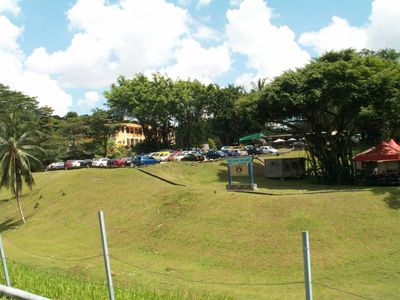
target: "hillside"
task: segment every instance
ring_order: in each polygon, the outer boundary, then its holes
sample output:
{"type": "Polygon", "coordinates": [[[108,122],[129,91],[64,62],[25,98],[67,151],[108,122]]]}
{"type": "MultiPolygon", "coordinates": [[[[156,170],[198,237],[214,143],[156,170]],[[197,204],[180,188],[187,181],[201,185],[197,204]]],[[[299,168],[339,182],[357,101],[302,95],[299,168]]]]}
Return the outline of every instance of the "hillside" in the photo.
{"type": "Polygon", "coordinates": [[[115,283],[119,287],[137,286],[146,289],[160,291],[190,290],[195,294],[225,295],[240,299],[300,299],[304,294],[303,273],[301,230],[310,231],[314,294],[316,299],[357,299],[351,293],[375,299],[395,299],[399,295],[400,243],[398,236],[400,226],[399,189],[392,187],[383,188],[365,187],[360,188],[313,185],[300,180],[279,181],[263,179],[261,165],[256,168],[256,182],[267,195],[225,192],[226,168],[223,162],[209,163],[174,163],[145,168],[149,171],[186,186],[173,186],[134,169],[88,169],[35,173],[37,184],[31,192],[25,191],[22,204],[28,217],[26,226],[15,226],[17,212],[15,200],[5,191],[0,193],[0,225],[8,257],[18,262],[49,271],[55,271],[95,281],[103,280],[103,257],[80,261],[67,261],[55,259],[92,257],[101,253],[97,211],[104,210],[115,283]]]}

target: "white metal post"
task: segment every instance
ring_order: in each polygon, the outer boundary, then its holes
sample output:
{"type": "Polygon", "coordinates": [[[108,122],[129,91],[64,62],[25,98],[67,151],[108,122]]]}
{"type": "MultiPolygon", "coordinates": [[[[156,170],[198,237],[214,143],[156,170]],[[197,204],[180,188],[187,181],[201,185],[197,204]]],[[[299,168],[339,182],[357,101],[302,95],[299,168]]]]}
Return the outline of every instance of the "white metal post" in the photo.
{"type": "Polygon", "coordinates": [[[112,280],[110,263],[109,256],[107,240],[106,233],[104,217],[104,215],[103,211],[99,211],[98,213],[100,225],[102,241],[103,250],[105,266],[107,282],[108,282],[109,298],[111,300],[115,300],[114,295],[113,284],[112,280]]]}
{"type": "Polygon", "coordinates": [[[5,253],[2,241],[1,234],[0,235],[0,251],[3,268],[4,276],[5,276],[6,284],[7,286],[11,286],[10,280],[8,272],[7,264],[6,260],[5,253]]]}
{"type": "Polygon", "coordinates": [[[310,248],[308,231],[302,231],[303,248],[304,264],[304,268],[305,286],[306,300],[311,300],[313,299],[312,290],[311,267],[310,252],[310,248]]]}

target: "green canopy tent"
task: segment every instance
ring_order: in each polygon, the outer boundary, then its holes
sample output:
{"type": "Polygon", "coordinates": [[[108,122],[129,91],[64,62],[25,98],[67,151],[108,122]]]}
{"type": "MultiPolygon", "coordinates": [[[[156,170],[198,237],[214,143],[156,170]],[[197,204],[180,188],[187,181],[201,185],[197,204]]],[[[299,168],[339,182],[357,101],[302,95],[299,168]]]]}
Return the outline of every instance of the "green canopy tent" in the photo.
{"type": "Polygon", "coordinates": [[[240,138],[239,141],[241,143],[252,142],[252,140],[259,139],[260,139],[264,138],[264,134],[262,133],[258,133],[250,135],[240,138]]]}

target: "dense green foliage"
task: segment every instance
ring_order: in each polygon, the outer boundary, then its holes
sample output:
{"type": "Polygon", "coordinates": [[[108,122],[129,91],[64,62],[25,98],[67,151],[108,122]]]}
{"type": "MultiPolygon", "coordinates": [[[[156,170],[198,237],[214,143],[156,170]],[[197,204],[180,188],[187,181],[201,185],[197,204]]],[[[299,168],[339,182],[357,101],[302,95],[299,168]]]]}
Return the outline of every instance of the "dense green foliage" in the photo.
{"type": "Polygon", "coordinates": [[[175,133],[176,147],[181,148],[195,147],[207,142],[208,138],[216,139],[219,143],[226,144],[236,143],[240,137],[258,129],[253,127],[250,120],[246,119],[247,115],[242,114],[239,105],[241,97],[246,93],[241,88],[233,86],[222,88],[215,84],[204,85],[197,81],[174,81],[159,74],[154,74],[151,80],[142,74],[138,74],[131,79],[120,77],[117,82],[111,86],[111,90],[105,92],[105,96],[108,100],[108,105],[113,115],[121,120],[127,118],[137,120],[143,127],[146,140],[154,149],[172,147],[170,134],[175,133]]]}
{"type": "Polygon", "coordinates": [[[328,182],[345,182],[353,179],[352,152],[352,136],[357,133],[371,139],[392,137],[400,134],[399,118],[400,112],[400,65],[397,59],[398,55],[390,51],[382,51],[377,53],[366,51],[359,53],[353,50],[346,50],[338,52],[329,52],[314,60],[303,68],[287,72],[276,78],[261,91],[256,111],[259,119],[280,124],[289,130],[305,137],[310,155],[311,169],[311,174],[328,182]]]}

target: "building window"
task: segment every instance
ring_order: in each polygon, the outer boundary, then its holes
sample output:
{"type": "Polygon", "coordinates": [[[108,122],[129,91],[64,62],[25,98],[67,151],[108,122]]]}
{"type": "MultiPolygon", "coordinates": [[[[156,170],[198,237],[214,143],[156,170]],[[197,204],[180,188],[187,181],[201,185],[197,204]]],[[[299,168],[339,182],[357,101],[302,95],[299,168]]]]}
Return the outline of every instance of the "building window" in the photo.
{"type": "Polygon", "coordinates": [[[129,127],[126,127],[125,129],[126,133],[129,133],[129,127]]]}

